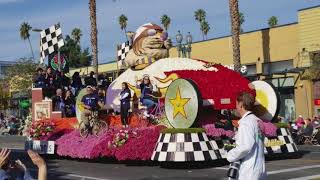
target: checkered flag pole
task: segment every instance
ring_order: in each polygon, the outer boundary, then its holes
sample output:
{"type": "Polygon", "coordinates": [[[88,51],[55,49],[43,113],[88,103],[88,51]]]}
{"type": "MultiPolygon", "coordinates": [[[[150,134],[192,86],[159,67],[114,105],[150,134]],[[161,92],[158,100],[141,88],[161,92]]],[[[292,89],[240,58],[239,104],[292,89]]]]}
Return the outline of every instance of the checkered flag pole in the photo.
{"type": "Polygon", "coordinates": [[[129,51],[132,47],[132,44],[128,41],[124,42],[126,43],[122,43],[122,44],[117,46],[117,54],[118,66],[123,67],[125,67],[125,61],[124,63],[125,58],[129,51]]]}
{"type": "Polygon", "coordinates": [[[40,32],[40,63],[43,63],[45,57],[55,52],[59,52],[58,51],[64,44],[64,42],[61,29],[60,24],[56,24],[40,32]]]}

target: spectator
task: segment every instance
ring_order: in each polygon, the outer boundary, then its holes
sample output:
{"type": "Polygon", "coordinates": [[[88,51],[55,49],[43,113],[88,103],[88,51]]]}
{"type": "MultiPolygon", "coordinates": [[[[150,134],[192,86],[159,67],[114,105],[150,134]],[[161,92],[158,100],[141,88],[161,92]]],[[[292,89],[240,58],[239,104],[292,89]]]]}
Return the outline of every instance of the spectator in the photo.
{"type": "MultiPolygon", "coordinates": [[[[10,159],[10,155],[11,151],[7,149],[1,149],[0,154],[0,179],[3,180],[11,179],[15,178],[18,179],[31,180],[33,179],[30,174],[25,165],[19,160],[14,161],[10,159]]],[[[28,154],[32,161],[38,168],[38,180],[46,180],[47,178],[47,170],[45,161],[36,153],[30,150],[28,150],[28,154]]]]}
{"type": "Polygon", "coordinates": [[[102,86],[104,88],[108,87],[107,86],[107,81],[104,74],[100,74],[98,77],[99,84],[98,82],[98,84],[102,86]]]}
{"type": "Polygon", "coordinates": [[[62,91],[61,89],[57,89],[56,91],[56,95],[52,97],[53,111],[59,111],[64,112],[64,100],[62,96],[62,91]]]}
{"type": "Polygon", "coordinates": [[[311,123],[311,119],[309,118],[308,117],[305,121],[305,125],[302,130],[302,134],[306,136],[311,136],[313,132],[313,127],[311,123]]]}
{"type": "Polygon", "coordinates": [[[69,89],[67,88],[71,85],[70,81],[70,78],[66,76],[64,72],[61,72],[62,84],[62,85],[65,89],[69,89]]]}
{"type": "Polygon", "coordinates": [[[46,87],[45,84],[46,79],[44,73],[43,69],[42,68],[38,68],[37,71],[37,73],[34,78],[34,86],[37,88],[44,88],[46,87]]]}
{"type": "Polygon", "coordinates": [[[66,118],[67,117],[75,117],[75,99],[71,91],[72,90],[67,90],[66,93],[64,100],[65,107],[64,109],[66,118]]]}
{"type": "Polygon", "coordinates": [[[50,80],[54,81],[55,80],[55,76],[53,72],[51,67],[48,67],[45,75],[46,83],[46,84],[50,84],[49,83],[50,80]]]}
{"type": "Polygon", "coordinates": [[[86,77],[85,82],[86,87],[87,86],[96,87],[97,85],[97,84],[96,80],[94,76],[94,72],[92,71],[91,70],[90,75],[89,77],[86,77]]]}
{"type": "Polygon", "coordinates": [[[103,106],[105,105],[106,98],[105,93],[105,91],[103,87],[99,87],[98,92],[99,103],[103,106]]]}
{"type": "Polygon", "coordinates": [[[79,72],[75,72],[72,77],[72,82],[71,86],[75,89],[75,95],[78,95],[78,93],[83,86],[81,78],[79,72]]]}
{"type": "Polygon", "coordinates": [[[302,116],[303,115],[299,115],[295,123],[297,125],[298,129],[302,128],[303,125],[304,127],[305,122],[302,116]]]}
{"type": "Polygon", "coordinates": [[[313,116],[315,117],[313,118],[311,124],[312,122],[313,127],[316,128],[320,127],[320,121],[318,117],[317,116],[313,116]]]}
{"type": "Polygon", "coordinates": [[[311,136],[313,133],[313,127],[311,123],[311,121],[308,117],[305,121],[305,126],[302,127],[298,133],[298,144],[303,144],[304,140],[305,140],[304,136],[311,136]]]}
{"type": "Polygon", "coordinates": [[[123,126],[126,127],[128,126],[128,113],[130,108],[130,104],[131,94],[129,87],[128,89],[128,84],[125,82],[123,82],[122,85],[122,90],[120,94],[120,98],[121,104],[120,106],[121,120],[123,126]]]}
{"type": "Polygon", "coordinates": [[[53,96],[56,88],[55,87],[55,76],[53,72],[51,67],[48,67],[45,73],[45,90],[44,95],[49,98],[53,96]]]}
{"type": "Polygon", "coordinates": [[[245,92],[240,94],[237,98],[236,103],[236,110],[242,117],[239,122],[239,126],[238,131],[236,137],[236,147],[230,150],[227,154],[227,160],[230,162],[240,162],[239,175],[237,179],[242,180],[259,180],[266,179],[265,161],[264,154],[264,138],[259,128],[258,121],[262,121],[252,113],[255,101],[254,97],[250,94],[245,92]]]}

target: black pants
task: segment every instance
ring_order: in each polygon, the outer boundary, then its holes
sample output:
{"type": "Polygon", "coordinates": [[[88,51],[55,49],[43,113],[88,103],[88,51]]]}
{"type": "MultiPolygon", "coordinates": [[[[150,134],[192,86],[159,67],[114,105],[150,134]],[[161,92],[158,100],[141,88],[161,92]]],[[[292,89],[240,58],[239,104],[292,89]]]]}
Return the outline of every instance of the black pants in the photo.
{"type": "Polygon", "coordinates": [[[126,105],[123,105],[121,104],[120,112],[122,125],[127,125],[128,121],[128,112],[130,108],[129,106],[125,104],[126,105]]]}

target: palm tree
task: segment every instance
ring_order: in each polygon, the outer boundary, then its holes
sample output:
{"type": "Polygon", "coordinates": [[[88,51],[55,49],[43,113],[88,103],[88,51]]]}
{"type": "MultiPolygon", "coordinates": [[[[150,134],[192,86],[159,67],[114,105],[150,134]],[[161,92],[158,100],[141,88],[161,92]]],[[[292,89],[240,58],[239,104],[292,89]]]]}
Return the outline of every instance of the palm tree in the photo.
{"type": "Polygon", "coordinates": [[[245,21],[245,17],[243,13],[241,11],[239,14],[240,30],[240,34],[241,32],[242,34],[243,30],[242,26],[245,21]]]}
{"type": "Polygon", "coordinates": [[[269,27],[274,27],[278,25],[278,20],[276,16],[273,16],[269,18],[268,23],[269,27]]]}
{"type": "Polygon", "coordinates": [[[238,4],[238,0],[229,0],[229,5],[231,21],[232,36],[233,52],[233,59],[234,67],[235,71],[240,72],[240,65],[241,63],[240,58],[240,18],[238,4]]]}
{"type": "Polygon", "coordinates": [[[127,31],[126,30],[128,18],[123,14],[122,13],[119,17],[119,19],[118,19],[121,30],[124,30],[126,39],[128,40],[128,38],[126,34],[127,34],[127,31]]]}
{"type": "Polygon", "coordinates": [[[72,38],[78,45],[80,43],[80,39],[82,35],[82,33],[80,29],[78,28],[74,28],[71,33],[72,38]]]}
{"type": "Polygon", "coordinates": [[[167,31],[171,21],[171,18],[167,15],[165,14],[161,16],[161,23],[164,27],[166,31],[167,31]]]}
{"type": "Polygon", "coordinates": [[[199,9],[195,11],[194,16],[196,21],[200,21],[198,22],[200,23],[206,19],[206,14],[205,10],[201,9],[199,9]]]}
{"type": "Polygon", "coordinates": [[[210,30],[210,26],[208,22],[206,21],[202,21],[201,24],[201,30],[205,36],[207,40],[207,35],[210,30]]]}
{"type": "Polygon", "coordinates": [[[205,10],[201,9],[197,9],[199,10],[196,10],[194,14],[195,20],[199,22],[200,26],[200,30],[202,31],[203,41],[205,38],[204,31],[202,30],[201,25],[204,20],[205,22],[206,17],[206,13],[205,10]]]}
{"type": "Polygon", "coordinates": [[[34,55],[33,50],[30,39],[30,33],[29,33],[32,28],[27,22],[23,22],[20,27],[20,37],[24,40],[28,39],[29,44],[31,51],[33,59],[35,59],[34,55]]]}
{"type": "Polygon", "coordinates": [[[90,33],[91,38],[92,54],[92,59],[95,71],[96,77],[97,82],[98,80],[98,55],[97,38],[97,31],[96,14],[96,0],[89,0],[90,19],[91,25],[91,35],[90,33]]]}

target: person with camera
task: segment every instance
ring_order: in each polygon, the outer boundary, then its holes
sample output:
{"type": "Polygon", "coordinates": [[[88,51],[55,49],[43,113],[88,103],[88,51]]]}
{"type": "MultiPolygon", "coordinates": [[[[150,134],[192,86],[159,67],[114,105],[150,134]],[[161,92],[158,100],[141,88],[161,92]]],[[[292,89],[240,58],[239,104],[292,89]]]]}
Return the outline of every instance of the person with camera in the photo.
{"type": "MultiPolygon", "coordinates": [[[[32,178],[29,172],[24,164],[19,160],[14,160],[10,159],[10,155],[11,151],[5,148],[0,150],[0,180],[4,180],[15,179],[32,180],[35,178],[32,178]]],[[[38,168],[38,180],[46,180],[47,178],[47,169],[45,161],[41,157],[38,153],[34,152],[35,151],[28,150],[28,154],[34,165],[35,164],[38,168]]]]}
{"type": "Polygon", "coordinates": [[[247,92],[243,92],[238,95],[236,102],[236,109],[241,117],[239,124],[238,131],[235,138],[236,142],[235,141],[236,146],[227,153],[227,160],[234,164],[234,169],[237,169],[239,166],[238,176],[233,178],[241,180],[261,180],[266,179],[266,174],[264,152],[264,137],[262,134],[258,124],[259,118],[255,116],[252,112],[254,107],[255,100],[254,96],[247,92]]]}

